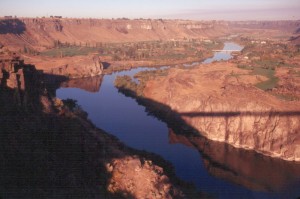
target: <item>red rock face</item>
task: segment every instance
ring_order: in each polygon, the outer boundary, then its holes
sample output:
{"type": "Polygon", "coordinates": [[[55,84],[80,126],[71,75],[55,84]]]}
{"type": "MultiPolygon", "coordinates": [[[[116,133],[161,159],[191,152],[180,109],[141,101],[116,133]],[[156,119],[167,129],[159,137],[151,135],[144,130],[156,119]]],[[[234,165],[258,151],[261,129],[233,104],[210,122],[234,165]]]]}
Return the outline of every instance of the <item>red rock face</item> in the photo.
{"type": "Polygon", "coordinates": [[[84,57],[81,57],[78,59],[71,61],[67,64],[62,65],[54,68],[46,69],[44,71],[45,74],[49,74],[61,76],[65,76],[69,78],[76,78],[91,77],[103,74],[103,65],[99,57],[95,56],[88,56],[84,57]]]}
{"type": "Polygon", "coordinates": [[[107,164],[107,169],[111,174],[112,176],[109,181],[108,191],[112,193],[122,193],[125,197],[144,198],[164,198],[183,197],[179,191],[171,184],[169,178],[163,174],[163,168],[153,165],[151,161],[146,161],[143,165],[138,157],[126,157],[122,159],[117,159],[112,162],[112,164],[107,164]]]}
{"type": "Polygon", "coordinates": [[[300,161],[300,106],[299,101],[287,102],[281,100],[249,84],[245,84],[231,80],[229,74],[233,71],[238,72],[238,69],[229,65],[225,66],[221,63],[186,71],[177,69],[171,70],[167,76],[163,78],[158,77],[151,81],[147,82],[144,92],[144,96],[156,102],[169,106],[174,113],[177,113],[186,125],[194,129],[200,134],[212,140],[216,141],[225,142],[239,148],[251,149],[266,155],[293,161],[300,161]]]}
{"type": "Polygon", "coordinates": [[[220,36],[227,32],[227,22],[222,22],[210,21],[206,22],[178,20],[111,20],[89,19],[67,19],[47,18],[43,19],[28,18],[16,19],[19,22],[13,26],[10,20],[0,19],[0,38],[5,46],[10,46],[13,48],[22,48],[30,43],[30,46],[37,49],[46,47],[43,46],[53,46],[54,41],[58,40],[62,42],[77,43],[85,43],[94,44],[97,42],[126,42],[167,39],[198,38],[203,37],[220,36]],[[19,33],[19,37],[15,33],[19,33]]]}

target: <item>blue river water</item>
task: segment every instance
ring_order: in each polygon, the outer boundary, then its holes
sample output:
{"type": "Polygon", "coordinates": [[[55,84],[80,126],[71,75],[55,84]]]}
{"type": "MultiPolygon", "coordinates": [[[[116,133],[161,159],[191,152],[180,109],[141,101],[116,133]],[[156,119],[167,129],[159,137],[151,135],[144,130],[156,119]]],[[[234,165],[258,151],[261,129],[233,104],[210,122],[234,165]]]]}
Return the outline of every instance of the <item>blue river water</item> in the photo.
{"type": "MultiPolygon", "coordinates": [[[[174,140],[166,123],[163,122],[147,113],[144,106],[139,105],[134,99],[127,97],[118,91],[114,86],[114,81],[117,75],[133,75],[140,71],[147,70],[155,70],[150,68],[141,67],[127,71],[118,72],[104,76],[101,85],[100,90],[96,92],[90,92],[77,88],[59,88],[56,93],[57,97],[64,99],[69,98],[76,99],[78,103],[88,114],[89,119],[98,127],[114,135],[127,145],[134,148],[151,152],[158,154],[170,162],[174,166],[177,176],[185,181],[192,182],[200,190],[209,193],[218,198],[283,198],[290,197],[295,198],[300,196],[300,192],[295,189],[283,189],[285,190],[277,193],[277,184],[268,191],[268,189],[252,188],[255,185],[248,185],[248,183],[243,183],[244,180],[239,180],[239,173],[237,178],[227,176],[226,168],[224,176],[213,169],[208,170],[208,167],[201,153],[195,147],[191,147],[174,140]]],[[[230,53],[216,52],[213,58],[206,59],[203,63],[208,63],[213,61],[226,60],[231,58],[230,53]]],[[[229,50],[241,50],[242,47],[234,43],[225,43],[224,49],[229,50]]],[[[263,187],[268,187],[268,182],[266,182],[263,187]]],[[[218,168],[227,167],[225,165],[218,168]]]]}

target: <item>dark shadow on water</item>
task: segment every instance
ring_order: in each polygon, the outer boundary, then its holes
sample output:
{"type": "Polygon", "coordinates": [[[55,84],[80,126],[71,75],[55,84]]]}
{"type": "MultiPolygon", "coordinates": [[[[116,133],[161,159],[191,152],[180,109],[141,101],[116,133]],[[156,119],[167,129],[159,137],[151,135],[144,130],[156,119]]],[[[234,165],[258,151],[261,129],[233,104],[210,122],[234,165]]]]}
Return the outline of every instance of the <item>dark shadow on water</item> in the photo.
{"type": "Polygon", "coordinates": [[[22,34],[26,29],[26,25],[21,20],[17,19],[2,19],[4,20],[0,20],[0,34],[10,34],[8,33],[15,34],[22,34]]]}

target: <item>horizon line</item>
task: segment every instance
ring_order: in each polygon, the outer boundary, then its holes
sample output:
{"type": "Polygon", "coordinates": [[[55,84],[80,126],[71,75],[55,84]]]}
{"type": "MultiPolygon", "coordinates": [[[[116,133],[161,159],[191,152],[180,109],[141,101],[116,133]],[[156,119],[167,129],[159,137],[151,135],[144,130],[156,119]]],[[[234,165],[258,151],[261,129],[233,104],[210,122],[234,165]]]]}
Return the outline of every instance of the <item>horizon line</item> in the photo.
{"type": "Polygon", "coordinates": [[[171,20],[193,21],[223,21],[232,22],[255,21],[300,21],[300,17],[299,19],[248,19],[238,20],[218,19],[192,19],[176,18],[172,18],[156,17],[158,18],[153,17],[149,17],[145,18],[141,17],[140,18],[136,17],[132,18],[133,17],[114,17],[110,18],[100,17],[72,17],[59,15],[41,16],[34,16],[36,17],[30,16],[31,17],[26,16],[8,15],[2,15],[4,16],[0,16],[0,19],[17,19],[19,18],[24,19],[28,18],[29,19],[89,19],[108,20],[171,20]],[[57,18],[57,17],[61,17],[62,18],[57,18]],[[11,18],[6,18],[9,17],[11,18]]]}

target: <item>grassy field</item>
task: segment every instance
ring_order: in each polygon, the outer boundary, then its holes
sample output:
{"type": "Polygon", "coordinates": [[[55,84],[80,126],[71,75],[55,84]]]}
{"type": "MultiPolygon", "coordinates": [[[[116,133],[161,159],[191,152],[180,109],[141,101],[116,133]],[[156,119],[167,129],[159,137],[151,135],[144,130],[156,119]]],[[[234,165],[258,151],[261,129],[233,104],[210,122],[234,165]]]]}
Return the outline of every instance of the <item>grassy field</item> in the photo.
{"type": "Polygon", "coordinates": [[[278,81],[278,79],[279,78],[275,77],[275,70],[268,68],[254,68],[252,73],[250,74],[256,75],[260,75],[264,76],[268,78],[268,80],[261,82],[255,85],[257,87],[263,90],[268,90],[273,88],[277,85],[278,81]]]}
{"type": "Polygon", "coordinates": [[[268,78],[268,80],[258,83],[255,86],[260,89],[265,90],[265,91],[273,88],[276,87],[277,83],[278,83],[278,79],[275,75],[275,69],[270,67],[267,68],[263,67],[256,67],[245,65],[240,65],[237,67],[245,70],[249,70],[253,71],[249,74],[252,75],[259,75],[264,76],[268,78]]]}
{"type": "Polygon", "coordinates": [[[101,55],[109,56],[112,60],[117,61],[125,61],[130,60],[143,61],[148,60],[152,61],[161,60],[178,60],[189,59],[190,57],[194,57],[199,60],[208,55],[212,54],[211,49],[217,49],[222,47],[224,43],[218,42],[213,42],[208,44],[200,40],[196,40],[192,41],[152,41],[142,42],[120,43],[110,43],[88,44],[78,46],[64,43],[60,42],[56,42],[53,48],[39,53],[43,56],[56,57],[69,57],[81,55],[86,55],[90,53],[98,53],[101,55]]]}
{"type": "Polygon", "coordinates": [[[91,47],[87,47],[71,46],[73,47],[68,47],[54,48],[47,51],[42,52],[39,54],[43,56],[56,57],[69,57],[81,55],[88,55],[89,53],[93,53],[97,52],[97,48],[91,47]]]}

